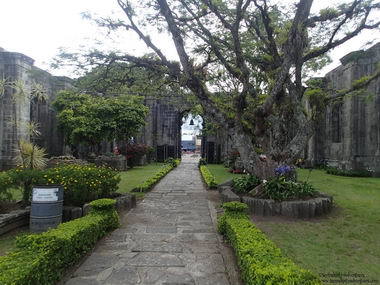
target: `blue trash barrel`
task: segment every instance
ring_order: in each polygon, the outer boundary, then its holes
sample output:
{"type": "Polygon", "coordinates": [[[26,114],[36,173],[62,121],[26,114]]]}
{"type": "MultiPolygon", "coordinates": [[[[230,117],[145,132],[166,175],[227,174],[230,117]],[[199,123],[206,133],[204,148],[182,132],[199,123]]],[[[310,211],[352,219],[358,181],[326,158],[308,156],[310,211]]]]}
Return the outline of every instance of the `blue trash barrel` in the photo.
{"type": "Polygon", "coordinates": [[[62,221],[63,203],[63,187],[60,185],[51,185],[47,186],[34,186],[32,192],[32,197],[30,217],[30,230],[33,232],[41,232],[45,231],[50,228],[54,228],[58,226],[62,221]]]}

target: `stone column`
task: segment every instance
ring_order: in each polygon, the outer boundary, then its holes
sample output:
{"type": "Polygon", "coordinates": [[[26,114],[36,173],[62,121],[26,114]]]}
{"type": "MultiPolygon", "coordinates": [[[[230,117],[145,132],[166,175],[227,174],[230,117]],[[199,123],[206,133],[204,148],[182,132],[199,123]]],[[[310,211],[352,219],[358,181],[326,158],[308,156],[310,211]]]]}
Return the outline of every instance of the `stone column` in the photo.
{"type": "Polygon", "coordinates": [[[16,164],[14,159],[17,154],[18,141],[21,139],[29,141],[29,137],[26,123],[30,122],[30,100],[31,80],[29,71],[31,70],[34,60],[22,54],[10,52],[0,51],[0,78],[5,79],[9,82],[20,82],[23,86],[25,92],[24,96],[14,96],[17,92],[15,88],[7,87],[0,100],[0,169],[7,169],[12,167],[16,164]]]}

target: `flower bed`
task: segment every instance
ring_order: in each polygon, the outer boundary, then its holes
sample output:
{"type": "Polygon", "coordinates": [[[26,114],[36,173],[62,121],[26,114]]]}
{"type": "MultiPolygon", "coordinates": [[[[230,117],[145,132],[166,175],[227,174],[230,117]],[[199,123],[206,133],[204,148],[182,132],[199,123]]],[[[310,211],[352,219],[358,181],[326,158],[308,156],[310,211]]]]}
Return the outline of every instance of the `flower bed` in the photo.
{"type": "Polygon", "coordinates": [[[57,167],[42,170],[17,168],[3,173],[4,177],[0,180],[5,181],[4,184],[0,181],[0,191],[4,191],[3,187],[6,188],[22,186],[24,188],[23,199],[26,203],[29,201],[33,185],[62,185],[64,188],[64,205],[81,206],[85,203],[96,199],[109,197],[118,189],[118,185],[120,178],[117,172],[107,167],[98,167],[91,165],[73,165],[61,165],[57,167]]]}
{"type": "Polygon", "coordinates": [[[89,215],[60,225],[56,228],[41,234],[32,234],[20,237],[16,243],[16,250],[5,256],[0,257],[0,284],[5,285],[48,284],[53,284],[61,278],[65,269],[71,266],[81,258],[86,253],[92,249],[96,242],[106,234],[119,226],[118,216],[115,209],[115,201],[111,199],[102,199],[91,202],[91,209],[89,215]]]}
{"type": "Polygon", "coordinates": [[[241,272],[242,278],[247,285],[272,284],[285,284],[304,285],[321,284],[317,276],[311,272],[301,268],[296,265],[289,259],[283,256],[281,250],[260,231],[249,219],[245,212],[247,208],[245,204],[237,202],[224,203],[225,214],[218,219],[218,231],[225,236],[231,244],[236,254],[241,272]]]}
{"type": "MultiPolygon", "coordinates": [[[[245,175],[241,177],[234,178],[231,184],[233,192],[240,196],[241,201],[247,203],[251,214],[262,216],[274,216],[279,215],[294,218],[313,218],[330,212],[333,205],[333,197],[318,192],[312,185],[307,182],[297,182],[297,176],[295,172],[295,168],[287,165],[283,165],[275,168],[275,176],[267,180],[261,180],[254,175],[245,175]]],[[[221,194],[224,201],[233,200],[229,197],[226,198],[222,195],[228,193],[228,189],[221,194]]]]}

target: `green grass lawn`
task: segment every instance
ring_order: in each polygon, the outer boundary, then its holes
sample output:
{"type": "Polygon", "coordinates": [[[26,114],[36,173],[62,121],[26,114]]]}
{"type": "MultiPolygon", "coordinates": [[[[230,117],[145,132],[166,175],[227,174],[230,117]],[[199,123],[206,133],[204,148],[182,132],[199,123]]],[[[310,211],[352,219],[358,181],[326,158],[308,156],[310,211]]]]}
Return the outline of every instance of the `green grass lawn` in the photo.
{"type": "Polygon", "coordinates": [[[310,174],[309,181],[321,192],[333,195],[336,207],[330,216],[310,221],[287,221],[280,219],[253,218],[255,224],[265,232],[269,238],[275,242],[289,258],[298,264],[317,273],[330,273],[335,272],[364,274],[367,279],[376,279],[380,281],[380,178],[355,178],[330,175],[321,170],[315,170],[311,171],[299,169],[299,180],[306,180],[310,174]]]}
{"type": "Polygon", "coordinates": [[[29,233],[27,226],[22,228],[19,228],[10,232],[0,236],[0,256],[7,254],[9,252],[15,248],[15,240],[17,236],[23,235],[29,233]]]}
{"type": "MultiPolygon", "coordinates": [[[[164,163],[153,163],[148,165],[144,166],[135,167],[124,172],[121,172],[121,181],[119,185],[119,188],[117,192],[122,193],[130,193],[133,188],[134,188],[146,180],[157,172],[164,166],[164,163]]],[[[132,193],[135,194],[139,198],[143,197],[145,193],[132,193]]]]}
{"type": "Polygon", "coordinates": [[[227,171],[228,169],[223,166],[225,165],[219,164],[208,164],[207,166],[210,171],[214,176],[216,180],[216,183],[219,184],[231,179],[234,177],[238,177],[242,175],[243,174],[234,174],[227,171]]]}

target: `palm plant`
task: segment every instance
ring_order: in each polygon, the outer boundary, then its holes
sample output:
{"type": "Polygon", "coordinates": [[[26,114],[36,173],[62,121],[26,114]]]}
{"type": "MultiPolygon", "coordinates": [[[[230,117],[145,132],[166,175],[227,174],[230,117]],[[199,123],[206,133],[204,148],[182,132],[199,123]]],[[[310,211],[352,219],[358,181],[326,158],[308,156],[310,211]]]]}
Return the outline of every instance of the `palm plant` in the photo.
{"type": "Polygon", "coordinates": [[[45,167],[47,163],[46,153],[45,149],[38,146],[30,142],[25,141],[20,139],[19,144],[19,154],[16,158],[16,162],[24,168],[35,169],[41,169],[45,167]]]}

